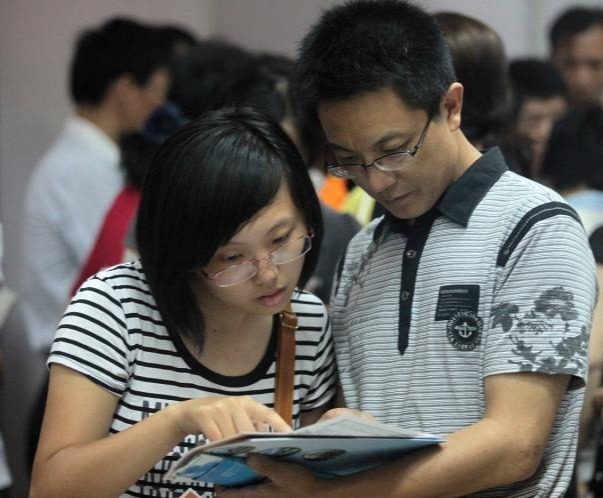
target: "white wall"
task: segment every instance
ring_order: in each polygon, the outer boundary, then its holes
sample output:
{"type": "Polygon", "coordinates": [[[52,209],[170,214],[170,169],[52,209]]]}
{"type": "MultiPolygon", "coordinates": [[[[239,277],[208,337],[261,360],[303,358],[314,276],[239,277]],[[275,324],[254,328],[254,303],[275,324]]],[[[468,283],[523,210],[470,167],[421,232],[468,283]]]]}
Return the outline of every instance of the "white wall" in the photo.
{"type": "MultiPolygon", "coordinates": [[[[15,285],[17,277],[22,198],[30,171],[56,135],[70,110],[66,94],[67,65],[76,33],[85,26],[98,23],[113,15],[126,14],[153,21],[179,23],[202,35],[219,34],[252,49],[294,55],[299,40],[322,9],[341,0],[16,0],[0,0],[0,216],[5,226],[5,271],[8,283],[15,285]]],[[[514,56],[533,54],[544,56],[547,50],[546,33],[553,17],[573,2],[568,0],[421,0],[421,4],[431,11],[454,10],[479,18],[497,30],[506,42],[508,54],[514,56]]],[[[33,387],[40,375],[40,368],[27,360],[28,349],[21,337],[18,324],[13,321],[5,331],[4,347],[8,363],[7,383],[2,400],[3,426],[8,429],[9,451],[17,478],[16,497],[26,496],[25,487],[22,444],[26,407],[33,393],[33,387]]],[[[580,3],[602,5],[603,0],[575,0],[580,3]]]]}

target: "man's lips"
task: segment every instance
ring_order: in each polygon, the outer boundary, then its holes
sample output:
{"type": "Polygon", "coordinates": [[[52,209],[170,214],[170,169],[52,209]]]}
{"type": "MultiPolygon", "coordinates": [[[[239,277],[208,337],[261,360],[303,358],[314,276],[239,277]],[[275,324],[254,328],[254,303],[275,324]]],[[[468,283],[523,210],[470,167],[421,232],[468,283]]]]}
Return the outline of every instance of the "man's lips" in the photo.
{"type": "Polygon", "coordinates": [[[404,199],[410,195],[410,192],[408,192],[403,194],[395,196],[396,197],[387,198],[384,200],[388,203],[393,203],[398,202],[404,199]]]}

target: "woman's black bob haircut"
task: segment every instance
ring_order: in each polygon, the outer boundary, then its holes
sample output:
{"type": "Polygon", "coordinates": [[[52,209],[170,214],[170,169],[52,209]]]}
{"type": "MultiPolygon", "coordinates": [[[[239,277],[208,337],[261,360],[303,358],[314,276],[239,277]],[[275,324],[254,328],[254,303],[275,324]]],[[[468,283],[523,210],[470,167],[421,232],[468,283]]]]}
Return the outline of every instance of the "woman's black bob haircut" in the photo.
{"type": "Polygon", "coordinates": [[[278,125],[267,117],[248,108],[226,108],[210,112],[181,128],[161,146],[151,163],[145,182],[138,214],[136,237],[142,265],[151,290],[168,331],[189,338],[201,349],[203,342],[203,317],[194,295],[194,280],[200,277],[197,271],[208,263],[218,248],[227,242],[260,211],[272,202],[282,184],[287,186],[293,201],[307,225],[314,233],[312,250],[306,255],[298,287],[302,289],[315,268],[323,234],[322,216],[319,202],[303,161],[294,145],[278,125]]]}

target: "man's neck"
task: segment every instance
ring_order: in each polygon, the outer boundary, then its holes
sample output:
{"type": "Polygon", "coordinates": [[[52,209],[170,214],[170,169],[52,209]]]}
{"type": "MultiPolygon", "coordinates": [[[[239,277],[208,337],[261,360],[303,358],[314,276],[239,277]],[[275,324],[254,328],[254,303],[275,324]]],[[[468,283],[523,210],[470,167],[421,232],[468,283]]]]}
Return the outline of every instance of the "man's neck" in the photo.
{"type": "Polygon", "coordinates": [[[463,173],[481,157],[482,153],[472,144],[469,141],[462,133],[459,133],[457,139],[459,140],[458,151],[456,176],[455,180],[459,178],[463,173]]]}
{"type": "Polygon", "coordinates": [[[122,133],[117,121],[112,114],[101,107],[82,106],[78,106],[75,113],[80,117],[92,123],[108,136],[111,140],[117,144],[122,133]]]}

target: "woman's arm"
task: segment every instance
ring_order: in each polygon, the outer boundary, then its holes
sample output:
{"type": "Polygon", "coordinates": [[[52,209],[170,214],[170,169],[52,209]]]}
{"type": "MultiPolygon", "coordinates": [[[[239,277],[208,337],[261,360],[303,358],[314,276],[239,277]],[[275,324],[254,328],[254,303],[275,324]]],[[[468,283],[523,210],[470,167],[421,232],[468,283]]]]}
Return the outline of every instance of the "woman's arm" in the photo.
{"type": "Polygon", "coordinates": [[[42,431],[34,465],[30,498],[82,498],[113,498],[120,495],[161,459],[188,434],[203,434],[210,440],[222,438],[244,431],[253,431],[268,424],[278,431],[289,431],[289,427],[275,412],[246,396],[238,397],[208,398],[187,401],[171,405],[122,432],[109,436],[109,429],[119,399],[76,371],[56,364],[51,367],[48,398],[42,431]]]}

